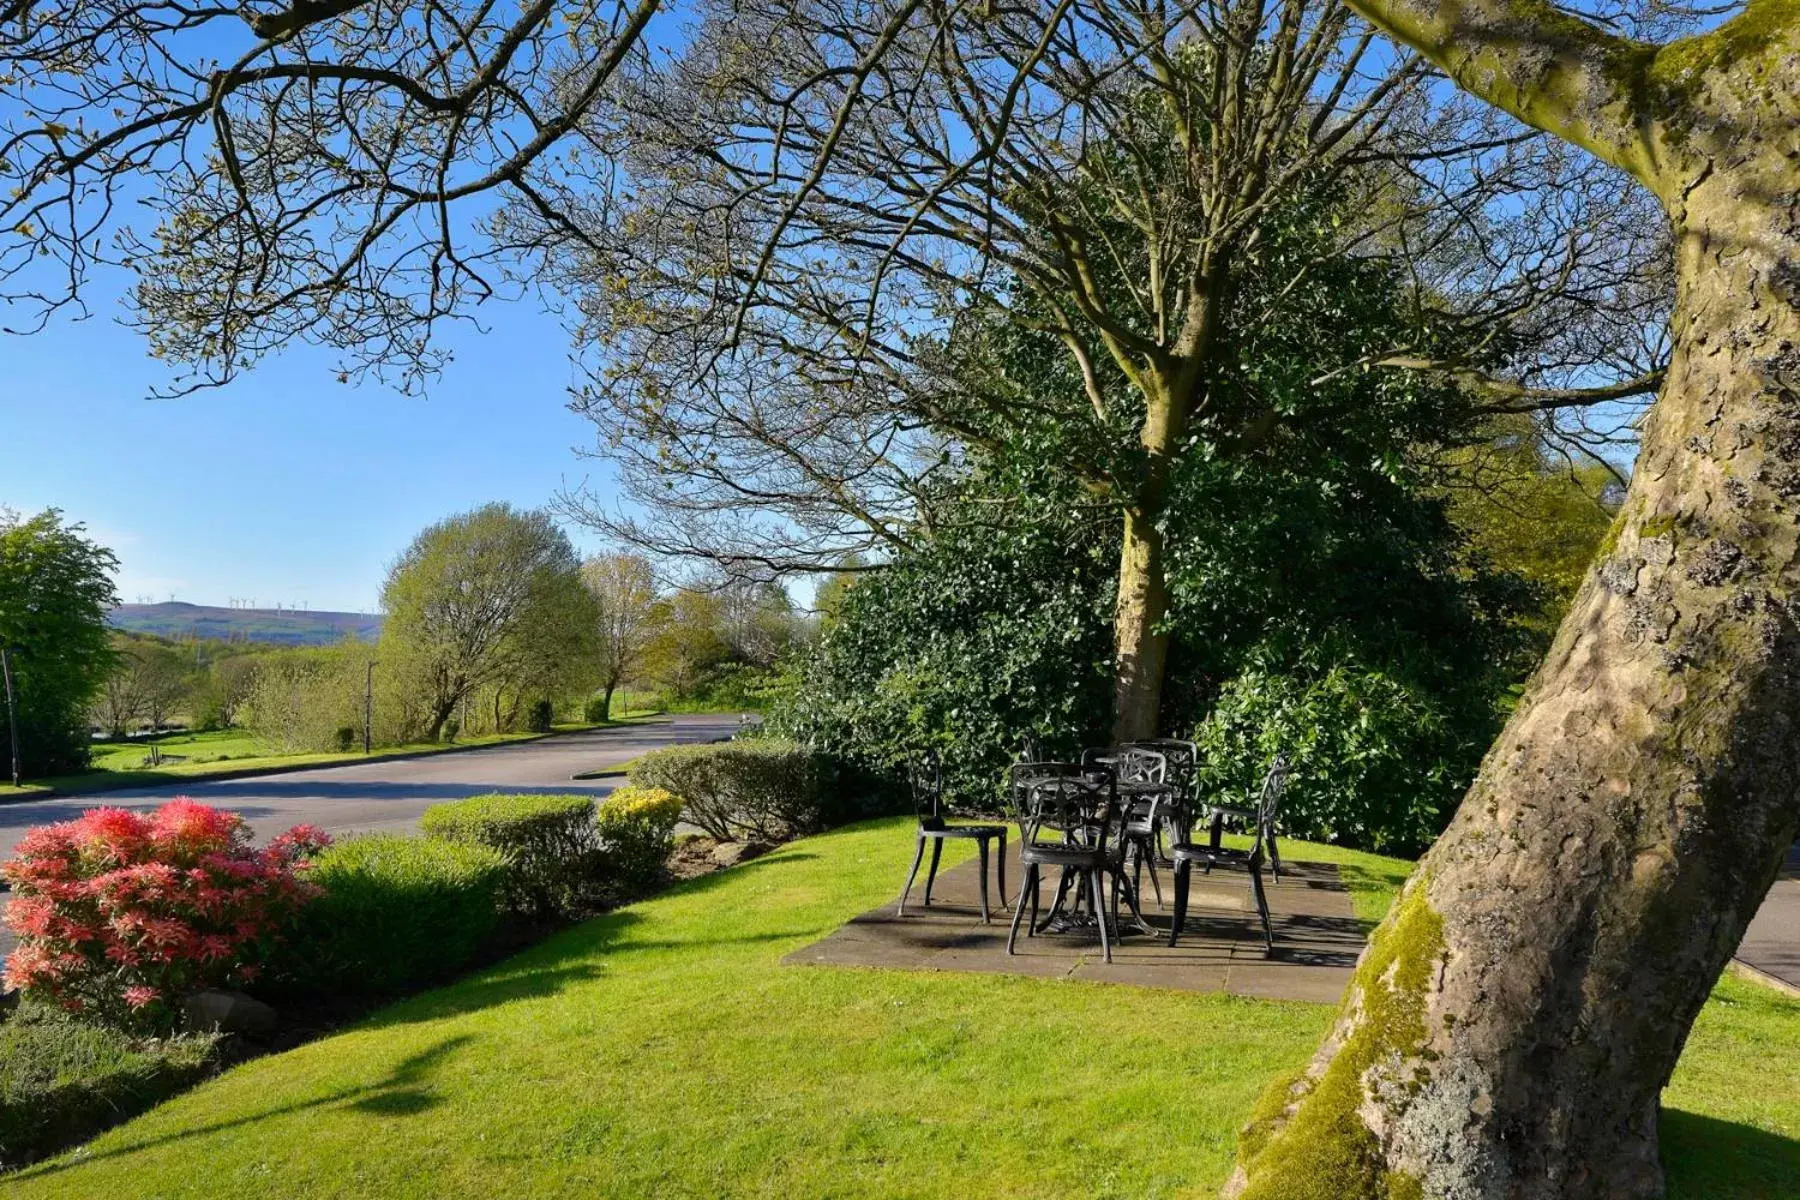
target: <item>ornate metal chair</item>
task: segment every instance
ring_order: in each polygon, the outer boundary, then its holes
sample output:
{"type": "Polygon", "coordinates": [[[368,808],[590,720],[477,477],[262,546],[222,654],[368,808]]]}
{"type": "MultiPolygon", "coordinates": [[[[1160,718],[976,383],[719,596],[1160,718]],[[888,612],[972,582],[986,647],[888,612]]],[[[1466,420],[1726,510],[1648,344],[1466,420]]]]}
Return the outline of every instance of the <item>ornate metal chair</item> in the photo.
{"type": "Polygon", "coordinates": [[[1255,807],[1246,807],[1216,804],[1207,806],[1210,845],[1214,854],[1218,856],[1224,824],[1229,820],[1256,832],[1262,839],[1274,878],[1278,883],[1282,875],[1275,825],[1280,800],[1289,767],[1288,755],[1284,751],[1277,754],[1271,764],[1270,777],[1279,769],[1281,782],[1273,797],[1273,807],[1268,810],[1264,828],[1264,809],[1270,802],[1267,776],[1260,799],[1255,807]]]}
{"type": "Polygon", "coordinates": [[[1166,778],[1175,788],[1173,801],[1164,805],[1159,814],[1160,824],[1156,831],[1158,853],[1166,859],[1166,844],[1190,840],[1196,799],[1196,781],[1198,770],[1198,748],[1195,742],[1176,739],[1146,739],[1127,744],[1132,748],[1150,750],[1162,755],[1166,764],[1166,778]]]}
{"type": "Polygon", "coordinates": [[[909,774],[914,805],[918,821],[916,853],[895,915],[903,917],[906,900],[915,882],[928,840],[931,845],[931,861],[924,893],[924,907],[929,907],[944,841],[950,839],[972,839],[977,842],[980,865],[980,900],[983,923],[989,922],[988,870],[990,858],[990,842],[998,841],[997,870],[999,893],[1003,905],[1007,896],[1005,874],[1008,832],[1005,823],[951,823],[943,798],[941,762],[933,750],[923,761],[912,764],[909,774]]]}
{"type": "Polygon", "coordinates": [[[1215,818],[1208,846],[1183,841],[1170,848],[1175,863],[1174,910],[1168,944],[1174,947],[1185,923],[1193,864],[1199,860],[1208,874],[1215,865],[1240,866],[1246,871],[1263,930],[1266,956],[1273,951],[1272,925],[1261,869],[1273,840],[1272,832],[1289,771],[1289,763],[1285,753],[1279,753],[1275,758],[1264,780],[1256,809],[1250,810],[1256,821],[1252,844],[1248,851],[1225,849],[1220,845],[1221,823],[1215,818]]]}
{"type": "Polygon", "coordinates": [[[1162,897],[1157,871],[1157,845],[1162,827],[1170,810],[1178,801],[1178,786],[1170,778],[1169,762],[1162,753],[1134,743],[1119,749],[1113,757],[1119,786],[1122,820],[1118,848],[1121,872],[1128,866],[1133,870],[1133,894],[1141,894],[1141,881],[1144,868],[1148,864],[1154,892],[1160,905],[1162,897]]]}
{"type": "Polygon", "coordinates": [[[1111,771],[1101,775],[1085,774],[1079,764],[1036,763],[1015,765],[1012,792],[1021,834],[1021,856],[1026,878],[1016,901],[1007,950],[1012,955],[1029,896],[1030,912],[1029,937],[1040,931],[1038,919],[1040,875],[1045,867],[1060,868],[1063,877],[1055,912],[1072,886],[1078,898],[1085,897],[1098,930],[1105,961],[1111,963],[1111,941],[1106,910],[1104,876],[1114,869],[1113,850],[1106,844],[1119,814],[1116,787],[1111,771]]]}

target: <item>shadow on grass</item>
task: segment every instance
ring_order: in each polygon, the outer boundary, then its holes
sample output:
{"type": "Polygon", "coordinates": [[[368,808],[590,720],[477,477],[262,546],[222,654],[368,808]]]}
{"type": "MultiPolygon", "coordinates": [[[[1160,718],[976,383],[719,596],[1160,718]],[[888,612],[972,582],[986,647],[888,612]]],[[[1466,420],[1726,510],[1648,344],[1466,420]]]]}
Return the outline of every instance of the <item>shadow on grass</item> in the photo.
{"type": "Polygon", "coordinates": [[[117,1158],[290,1115],[339,1107],[385,1117],[417,1115],[443,1102],[432,1086],[432,1078],[447,1058],[475,1039],[467,1034],[446,1038],[402,1060],[384,1078],[371,1085],[340,1089],[312,1099],[274,1107],[252,1114],[199,1125],[163,1136],[155,1136],[98,1152],[79,1150],[61,1160],[33,1166],[5,1178],[19,1180],[47,1177],[86,1163],[117,1158]]]}
{"type": "Polygon", "coordinates": [[[1667,1108],[1661,1113],[1660,1138],[1670,1200],[1790,1200],[1800,1192],[1800,1141],[1748,1125],[1667,1108]]]}
{"type": "MultiPolygon", "coordinates": [[[[696,929],[690,937],[644,937],[638,929],[650,920],[634,907],[627,907],[562,931],[459,982],[448,982],[439,989],[399,1000],[367,1017],[364,1027],[383,1028],[465,1015],[516,1001],[542,998],[605,976],[611,962],[639,952],[702,948],[794,941],[820,936],[821,929],[830,924],[739,934],[717,927],[696,929]]],[[[676,885],[649,899],[706,894],[726,883],[771,866],[817,858],[806,851],[780,851],[676,885]]]]}

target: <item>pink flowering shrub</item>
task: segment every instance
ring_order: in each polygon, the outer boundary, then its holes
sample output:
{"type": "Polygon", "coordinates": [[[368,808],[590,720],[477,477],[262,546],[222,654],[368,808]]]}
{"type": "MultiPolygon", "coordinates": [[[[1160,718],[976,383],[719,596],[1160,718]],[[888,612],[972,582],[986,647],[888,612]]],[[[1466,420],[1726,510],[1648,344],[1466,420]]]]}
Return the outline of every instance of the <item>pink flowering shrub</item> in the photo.
{"type": "Polygon", "coordinates": [[[249,983],[287,920],[318,891],[301,877],[301,863],[330,842],[315,826],[295,826],[263,848],[253,847],[241,816],[178,797],[149,815],[109,807],[87,810],[76,820],[35,828],[16,847],[16,857],[0,866],[14,893],[4,920],[20,939],[3,972],[8,986],[123,1027],[168,1028],[184,996],[199,988],[249,983]]]}

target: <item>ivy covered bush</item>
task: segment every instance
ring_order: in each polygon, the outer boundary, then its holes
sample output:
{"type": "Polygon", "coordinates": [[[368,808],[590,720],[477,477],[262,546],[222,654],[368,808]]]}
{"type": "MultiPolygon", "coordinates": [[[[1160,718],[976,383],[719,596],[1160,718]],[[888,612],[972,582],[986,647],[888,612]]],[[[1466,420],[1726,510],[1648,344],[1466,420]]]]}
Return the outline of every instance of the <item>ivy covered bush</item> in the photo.
{"type": "Polygon", "coordinates": [[[1487,725],[1460,720],[1436,696],[1403,677],[1351,663],[1341,663],[1313,675],[1251,669],[1230,681],[1194,735],[1200,749],[1200,796],[1242,806],[1255,797],[1274,754],[1286,750],[1292,764],[1277,823],[1282,834],[1405,855],[1421,852],[1440,832],[1486,742],[1477,740],[1487,725]]]}
{"type": "Polygon", "coordinates": [[[719,841],[778,842],[823,828],[829,817],[817,759],[806,745],[782,738],[769,737],[706,745],[673,746],[644,754],[628,771],[632,785],[666,791],[681,800],[682,817],[719,841]]]}
{"type": "Polygon", "coordinates": [[[486,846],[500,853],[509,866],[502,898],[503,907],[529,915],[576,914],[583,910],[598,864],[593,799],[582,795],[486,794],[427,808],[420,821],[421,830],[430,837],[486,846]]]}
{"type": "Polygon", "coordinates": [[[282,984],[301,991],[332,991],[361,995],[390,995],[446,977],[469,961],[492,934],[499,917],[499,901],[508,879],[509,863],[500,852],[479,843],[387,834],[371,834],[342,840],[315,857],[308,876],[321,895],[301,913],[280,960],[282,984]]]}
{"type": "Polygon", "coordinates": [[[683,805],[680,798],[661,788],[629,785],[614,790],[599,805],[596,827],[604,862],[606,882],[627,893],[639,891],[658,880],[673,849],[673,831],[681,816],[683,805]]]}
{"type": "Polygon", "coordinates": [[[299,825],[260,848],[253,845],[241,816],[177,797],[149,815],[112,807],[87,810],[76,820],[33,828],[18,845],[15,857],[0,868],[13,893],[4,920],[20,941],[5,965],[5,983],[31,997],[124,1029],[161,1032],[173,1027],[184,997],[199,989],[248,983],[256,979],[287,925],[319,892],[300,872],[300,863],[330,841],[320,830],[299,825]]]}
{"type": "Polygon", "coordinates": [[[1040,521],[1008,528],[954,526],[880,571],[856,576],[808,657],[795,668],[766,719],[766,729],[804,740],[884,786],[892,800],[904,807],[906,764],[935,749],[942,759],[947,797],[967,809],[1000,806],[1006,766],[1027,733],[1063,755],[1105,740],[1110,723],[1112,582],[1118,542],[1106,527],[1074,519],[1053,504],[1040,521]]]}

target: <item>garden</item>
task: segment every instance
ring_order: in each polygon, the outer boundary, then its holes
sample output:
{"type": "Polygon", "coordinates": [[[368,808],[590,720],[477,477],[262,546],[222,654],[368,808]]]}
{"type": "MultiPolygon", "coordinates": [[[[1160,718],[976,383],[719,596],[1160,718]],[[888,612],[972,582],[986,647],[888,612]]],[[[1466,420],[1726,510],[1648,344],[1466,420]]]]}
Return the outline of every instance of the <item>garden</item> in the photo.
{"type": "MultiPolygon", "coordinates": [[[[0,1142],[10,1196],[444,1196],[488,1194],[1181,1196],[1207,1194],[1223,1182],[1269,1081],[1300,1069],[1332,1017],[1327,1005],[978,971],[847,969],[782,963],[865,909],[893,901],[912,849],[910,818],[862,816],[829,763],[799,745],[771,738],[655,751],[597,808],[587,797],[483,796],[431,809],[417,834],[327,839],[305,828],[253,847],[235,816],[178,800],[145,817],[104,808],[34,834],[6,870],[15,894],[8,920],[24,939],[8,975],[25,997],[0,1026],[0,1142]],[[682,815],[709,832],[678,848],[672,831],[682,815]],[[694,853],[716,841],[750,853],[694,853]]],[[[1673,1197],[1781,1197],[1800,1168],[1800,1002],[1728,976],[1715,988],[1663,1099],[1664,1160],[1673,1197]]],[[[1335,871],[1365,931],[1381,919],[1412,867],[1406,859],[1288,839],[1283,859],[1335,871]]],[[[974,846],[950,846],[945,869],[959,866],[974,846]]]]}

